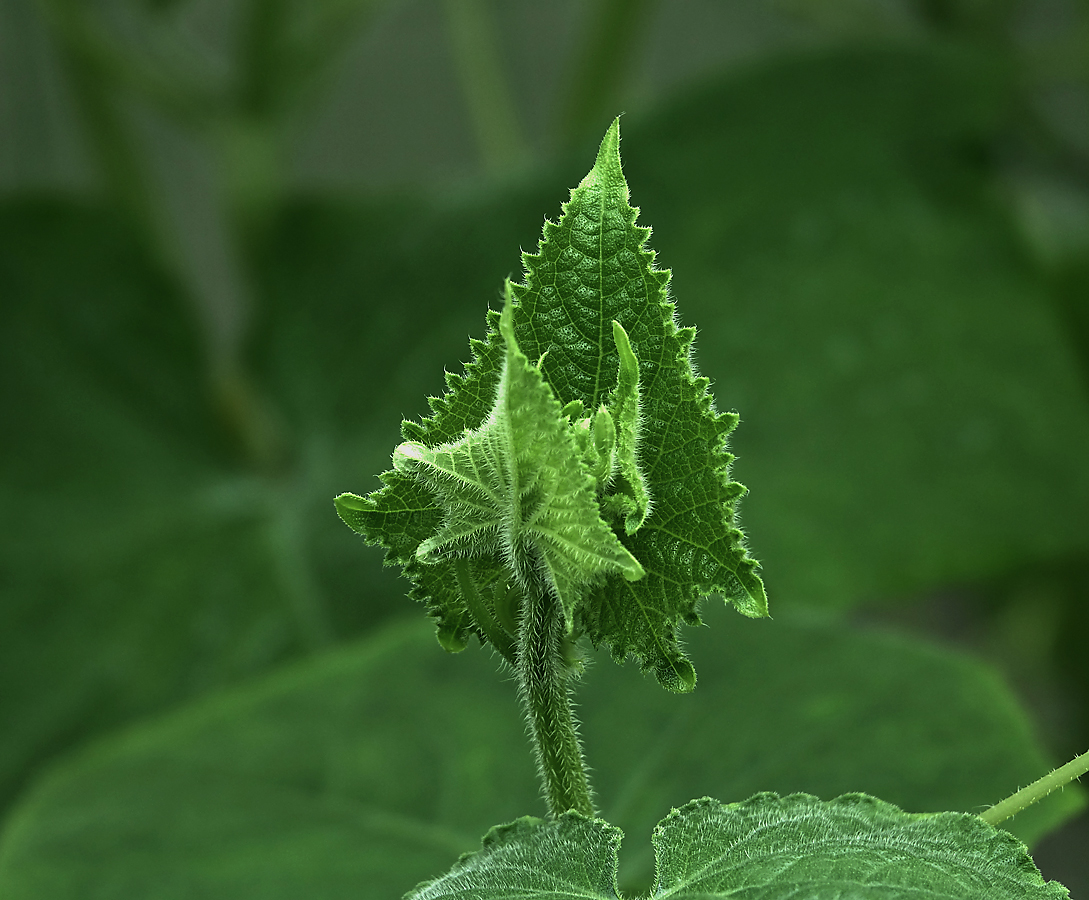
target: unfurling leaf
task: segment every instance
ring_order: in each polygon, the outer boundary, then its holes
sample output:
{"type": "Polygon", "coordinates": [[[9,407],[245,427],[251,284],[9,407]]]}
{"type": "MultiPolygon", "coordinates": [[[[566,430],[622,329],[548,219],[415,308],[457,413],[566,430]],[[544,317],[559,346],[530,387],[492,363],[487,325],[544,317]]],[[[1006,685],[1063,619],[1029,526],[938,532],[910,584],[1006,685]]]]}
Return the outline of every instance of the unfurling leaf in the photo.
{"type": "Polygon", "coordinates": [[[605,500],[605,508],[623,517],[626,534],[634,534],[643,525],[649,513],[650,499],[644,476],[638,464],[638,452],[640,425],[639,365],[627,335],[620,323],[613,321],[613,334],[619,358],[618,380],[610,398],[611,420],[615,417],[616,423],[613,429],[616,441],[615,452],[616,475],[620,487],[605,500]]]}
{"type": "MultiPolygon", "coordinates": [[[[973,815],[961,813],[910,814],[868,795],[850,794],[825,803],[805,793],[783,797],[766,793],[729,805],[705,797],[674,811],[655,828],[656,878],[649,897],[679,900],[713,900],[717,898],[899,900],[910,897],[937,900],[1061,900],[1070,896],[1058,882],[1044,882],[1022,843],[973,815]]],[[[605,822],[570,813],[551,823],[525,819],[489,832],[480,851],[462,858],[448,874],[417,887],[405,900],[505,900],[543,896],[559,900],[617,900],[616,874],[621,831],[605,822]]]]}
{"type": "Polygon", "coordinates": [[[511,322],[509,291],[507,302],[500,319],[500,330],[506,345],[506,357],[495,404],[485,423],[455,441],[430,449],[416,441],[402,444],[394,451],[394,468],[423,482],[437,496],[445,514],[441,529],[417,547],[417,558],[428,565],[452,557],[480,557],[507,564],[519,586],[528,586],[538,570],[561,603],[570,631],[575,608],[587,585],[612,573],[634,581],[644,576],[643,569],[600,516],[595,496],[595,481],[582,460],[571,427],[541,373],[519,350],[511,322]]]}
{"type": "Polygon", "coordinates": [[[616,660],[632,654],[670,690],[692,689],[696,673],[677,645],[679,623],[698,624],[697,602],[705,595],[722,592],[745,616],[767,616],[765,591],[735,522],[736,502],[745,489],[730,479],[726,439],[738,416],[715,412],[706,379],[696,377],[689,360],[695,329],[677,327],[667,291],[669,272],[654,268],[654,253],[645,247],[650,230],[636,225],[619,159],[619,121],[605,135],[593,169],[573,192],[557,223],[547,222],[537,253],[524,255],[525,283],[513,285],[502,319],[490,311],[487,339],[472,342],[473,358],[462,375],[447,375],[447,395],[432,400],[433,415],[419,423],[405,422],[393,470],[382,475],[384,487],[366,498],[347,493],[336,499],[341,518],[369,541],[387,547],[387,562],[403,565],[414,591],[438,622],[440,639],[447,649],[462,649],[473,632],[510,656],[512,607],[532,565],[563,604],[569,631],[610,647],[616,660]],[[524,390],[529,406],[523,416],[509,394],[524,390]]]}

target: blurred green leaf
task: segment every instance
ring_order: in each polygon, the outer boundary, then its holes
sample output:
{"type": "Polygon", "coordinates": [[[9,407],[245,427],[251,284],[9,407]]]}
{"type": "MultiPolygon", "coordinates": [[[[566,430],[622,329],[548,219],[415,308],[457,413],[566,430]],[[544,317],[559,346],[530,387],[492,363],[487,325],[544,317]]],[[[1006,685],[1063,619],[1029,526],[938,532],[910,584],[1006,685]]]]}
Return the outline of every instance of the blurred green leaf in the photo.
{"type": "MultiPolygon", "coordinates": [[[[267,667],[381,612],[346,595],[347,620],[339,620],[321,595],[342,596],[314,572],[324,567],[306,557],[314,531],[307,521],[317,497],[327,518],[332,489],[319,486],[324,461],[313,447],[290,474],[262,478],[233,459],[228,431],[218,419],[193,322],[176,289],[142,256],[131,233],[103,212],[43,203],[7,206],[0,214],[0,279],[5,297],[4,327],[0,331],[0,536],[0,764],[0,806],[5,805],[34,766],[88,734],[267,667]]],[[[336,543],[336,533],[320,555],[335,558],[338,545],[350,552],[330,569],[352,573],[360,560],[354,541],[336,543]]]]}
{"type": "Polygon", "coordinates": [[[1032,559],[1055,559],[1087,545],[1083,511],[1089,498],[1089,407],[1074,356],[1056,318],[1046,282],[1027,260],[989,183],[988,147],[998,139],[1010,93],[1004,73],[985,58],[932,50],[851,51],[755,67],[727,84],[696,91],[655,118],[626,128],[625,163],[663,264],[674,269],[673,290],[688,317],[701,325],[697,359],[722,406],[738,408],[742,422],[732,438],[736,477],[750,488],[741,517],[765,570],[769,593],[783,602],[838,606],[928,590],[935,585],[1001,575],[1032,559]]]}
{"type": "MultiPolygon", "coordinates": [[[[52,770],[13,812],[0,842],[0,894],[12,900],[67,898],[220,897],[233,898],[396,896],[423,878],[441,874],[495,822],[544,812],[513,685],[496,676],[496,663],[476,649],[456,657],[440,652],[425,622],[394,626],[355,646],[343,648],[105,742],[52,770]]],[[[673,696],[636,677],[634,667],[594,666],[580,695],[583,731],[603,815],[629,835],[621,883],[648,884],[652,865],[647,835],[669,807],[696,794],[742,799],[758,789],[836,796],[848,788],[882,794],[910,811],[979,810],[1047,769],[1022,713],[993,674],[979,664],[902,639],[770,622],[735,621],[720,604],[711,604],[712,628],[697,631],[688,650],[703,674],[696,692],[673,696]]],[[[1019,836],[1032,840],[1078,808],[1081,794],[1068,790],[1016,821],[1019,836]]]]}

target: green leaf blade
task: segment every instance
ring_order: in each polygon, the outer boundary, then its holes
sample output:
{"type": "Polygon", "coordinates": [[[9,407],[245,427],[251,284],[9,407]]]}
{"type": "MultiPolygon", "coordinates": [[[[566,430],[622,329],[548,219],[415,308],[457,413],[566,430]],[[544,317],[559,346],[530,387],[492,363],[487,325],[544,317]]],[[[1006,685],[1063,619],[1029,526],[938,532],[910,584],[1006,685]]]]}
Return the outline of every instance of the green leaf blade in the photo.
{"type": "Polygon", "coordinates": [[[863,794],[847,794],[826,803],[806,793],[783,797],[765,792],[740,803],[726,804],[707,798],[689,803],[659,823],[653,838],[657,859],[657,877],[653,896],[683,898],[742,897],[776,900],[802,896],[816,898],[856,897],[877,900],[916,897],[932,900],[1037,900],[1062,900],[1070,895],[1058,882],[1045,883],[1023,844],[1007,833],[989,826],[976,816],[963,813],[908,814],[891,804],[863,794]]]}
{"type": "Polygon", "coordinates": [[[563,900],[617,900],[616,873],[621,830],[601,820],[588,818],[570,811],[556,821],[547,823],[528,817],[492,829],[483,840],[481,850],[465,856],[444,876],[420,885],[406,896],[405,900],[449,900],[472,897],[476,900],[496,900],[527,896],[563,900]]]}
{"type": "MultiPolygon", "coordinates": [[[[426,487],[444,513],[440,528],[415,546],[414,559],[427,566],[465,558],[483,559],[493,567],[507,567],[507,578],[527,587],[539,571],[561,603],[570,630],[575,608],[589,585],[612,573],[629,580],[641,578],[644,570],[602,519],[595,498],[594,479],[585,464],[573,432],[548,384],[519,348],[511,321],[510,294],[498,325],[507,350],[493,408],[480,428],[466,429],[458,439],[432,448],[414,440],[399,445],[393,456],[395,470],[426,487]]],[[[495,644],[491,614],[483,621],[470,574],[463,566],[458,572],[459,603],[443,610],[447,620],[465,608],[478,634],[495,644]]],[[[342,500],[350,519],[366,529],[367,499],[342,500]]]]}

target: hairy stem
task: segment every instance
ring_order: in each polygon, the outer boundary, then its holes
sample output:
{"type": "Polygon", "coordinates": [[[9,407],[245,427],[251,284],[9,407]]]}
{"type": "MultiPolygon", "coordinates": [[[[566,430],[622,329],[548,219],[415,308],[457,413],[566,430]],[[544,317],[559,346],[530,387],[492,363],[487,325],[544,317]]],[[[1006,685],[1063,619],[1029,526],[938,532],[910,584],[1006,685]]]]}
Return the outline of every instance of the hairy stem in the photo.
{"type": "Polygon", "coordinates": [[[1060,788],[1089,771],[1089,750],[1076,758],[983,812],[981,818],[993,826],[1015,815],[1045,797],[1055,789],[1060,788]]]}
{"type": "Polygon", "coordinates": [[[530,584],[523,606],[519,629],[518,674],[534,747],[550,813],[554,818],[571,809],[588,816],[594,815],[586,769],[570,703],[567,671],[562,659],[563,615],[557,601],[542,583],[530,584]]]}

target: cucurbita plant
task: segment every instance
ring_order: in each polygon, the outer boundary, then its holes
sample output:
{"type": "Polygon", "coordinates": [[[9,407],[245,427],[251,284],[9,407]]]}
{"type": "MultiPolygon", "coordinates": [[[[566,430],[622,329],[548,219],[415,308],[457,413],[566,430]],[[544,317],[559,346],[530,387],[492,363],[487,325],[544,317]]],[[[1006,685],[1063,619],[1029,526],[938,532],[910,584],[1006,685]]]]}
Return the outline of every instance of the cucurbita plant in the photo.
{"type": "MultiPolygon", "coordinates": [[[[439,643],[450,652],[464,649],[473,635],[496,651],[515,673],[550,819],[525,818],[491,829],[479,851],[460,858],[449,872],[410,891],[408,898],[616,898],[620,830],[595,816],[593,795],[571,704],[571,688],[583,671],[585,643],[608,648],[617,662],[633,657],[669,691],[692,691],[697,677],[677,638],[680,626],[700,624],[699,602],[719,593],[745,617],[768,616],[766,592],[735,518],[744,487],[731,479],[727,439],[739,417],[716,411],[707,380],[696,375],[691,358],[695,329],[680,326],[668,291],[670,272],[657,268],[620,165],[618,120],[608,129],[591,172],[576,186],[557,223],[547,222],[537,253],[525,254],[523,283],[505,285],[502,312],[489,312],[487,337],[472,344],[473,358],[422,422],[407,422],[381,489],[366,497],[344,493],[335,502],[343,520],[400,565],[437,624],[439,643]]],[[[846,898],[1067,898],[1062,885],[1044,881],[1023,844],[995,824],[1089,768],[1088,753],[979,816],[965,812],[908,813],[871,795],[849,794],[834,799],[762,793],[737,803],[698,798],[670,812],[654,831],[655,877],[649,897],[846,898]]]]}

